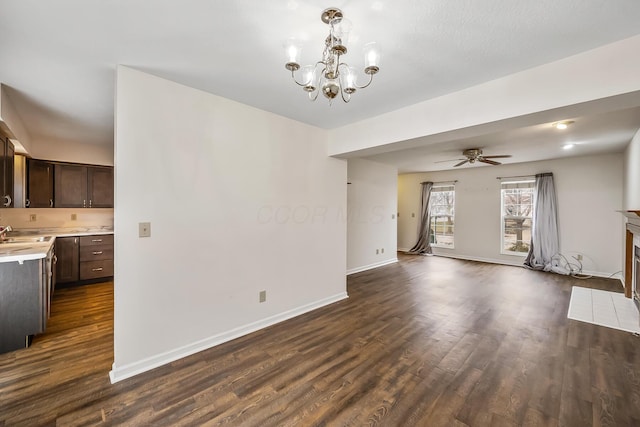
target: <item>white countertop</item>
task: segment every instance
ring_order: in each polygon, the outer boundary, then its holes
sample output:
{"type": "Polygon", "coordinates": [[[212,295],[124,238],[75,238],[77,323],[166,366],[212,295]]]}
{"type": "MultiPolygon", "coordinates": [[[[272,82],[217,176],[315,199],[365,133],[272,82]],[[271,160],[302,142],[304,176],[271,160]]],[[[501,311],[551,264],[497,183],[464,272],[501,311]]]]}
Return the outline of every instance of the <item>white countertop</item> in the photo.
{"type": "Polygon", "coordinates": [[[113,230],[106,229],[102,228],[98,229],[61,229],[18,230],[7,234],[9,238],[13,236],[22,237],[32,237],[53,236],[48,242],[26,242],[0,243],[0,263],[11,262],[20,262],[45,258],[55,241],[55,237],[68,237],[92,235],[102,235],[113,234],[113,230]]]}
{"type": "Polygon", "coordinates": [[[56,238],[52,236],[50,240],[46,242],[27,242],[5,243],[0,244],[0,263],[13,262],[17,262],[21,263],[25,261],[45,258],[56,238]]]}

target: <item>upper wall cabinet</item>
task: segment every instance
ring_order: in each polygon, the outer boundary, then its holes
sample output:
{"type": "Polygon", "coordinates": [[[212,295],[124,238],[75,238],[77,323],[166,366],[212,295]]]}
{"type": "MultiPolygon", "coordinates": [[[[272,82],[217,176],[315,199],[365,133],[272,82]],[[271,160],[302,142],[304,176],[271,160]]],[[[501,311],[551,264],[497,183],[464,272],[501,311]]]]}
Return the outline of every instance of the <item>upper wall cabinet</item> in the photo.
{"type": "Polygon", "coordinates": [[[0,203],[0,207],[5,208],[10,208],[14,206],[14,147],[12,142],[7,138],[1,135],[0,136],[0,188],[1,194],[0,203]]]}
{"type": "Polygon", "coordinates": [[[51,207],[66,208],[113,208],[114,184],[113,167],[81,164],[65,163],[33,159],[27,159],[27,189],[26,206],[32,208],[47,208],[51,207]]]}
{"type": "Polygon", "coordinates": [[[54,175],[54,207],[75,208],[104,208],[113,207],[113,168],[109,167],[92,166],[73,164],[55,164],[54,175]]]}
{"type": "Polygon", "coordinates": [[[28,159],[27,164],[27,195],[26,206],[34,208],[46,208],[54,206],[54,164],[46,161],[32,159],[28,159]]]}
{"type": "Polygon", "coordinates": [[[89,202],[89,207],[100,208],[106,208],[113,207],[114,201],[114,183],[113,168],[109,167],[87,167],[87,195],[89,202]]]}

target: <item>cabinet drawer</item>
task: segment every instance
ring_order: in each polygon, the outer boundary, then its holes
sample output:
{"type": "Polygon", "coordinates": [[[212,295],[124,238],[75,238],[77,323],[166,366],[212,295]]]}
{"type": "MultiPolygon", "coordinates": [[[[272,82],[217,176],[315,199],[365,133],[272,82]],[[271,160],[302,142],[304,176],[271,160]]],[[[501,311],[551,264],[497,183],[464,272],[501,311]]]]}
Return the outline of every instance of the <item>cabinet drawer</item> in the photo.
{"type": "Polygon", "coordinates": [[[105,277],[113,276],[113,260],[100,260],[96,261],[90,261],[80,262],[80,280],[84,280],[105,277]]]}
{"type": "Polygon", "coordinates": [[[86,261],[109,260],[113,259],[113,245],[101,245],[99,246],[86,246],[80,248],[80,261],[82,262],[86,261]]]}
{"type": "Polygon", "coordinates": [[[83,246],[102,245],[113,245],[113,235],[106,234],[108,235],[98,235],[84,236],[80,237],[80,243],[81,249],[83,246]]]}

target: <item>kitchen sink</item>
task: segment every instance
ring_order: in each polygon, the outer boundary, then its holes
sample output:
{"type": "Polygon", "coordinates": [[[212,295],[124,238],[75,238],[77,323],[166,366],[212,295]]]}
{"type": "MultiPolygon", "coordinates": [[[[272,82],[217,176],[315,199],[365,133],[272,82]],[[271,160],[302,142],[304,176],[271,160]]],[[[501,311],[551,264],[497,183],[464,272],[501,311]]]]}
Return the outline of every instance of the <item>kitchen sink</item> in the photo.
{"type": "Polygon", "coordinates": [[[49,242],[53,236],[17,236],[15,237],[9,237],[3,240],[0,240],[0,244],[19,243],[36,243],[49,242]]]}

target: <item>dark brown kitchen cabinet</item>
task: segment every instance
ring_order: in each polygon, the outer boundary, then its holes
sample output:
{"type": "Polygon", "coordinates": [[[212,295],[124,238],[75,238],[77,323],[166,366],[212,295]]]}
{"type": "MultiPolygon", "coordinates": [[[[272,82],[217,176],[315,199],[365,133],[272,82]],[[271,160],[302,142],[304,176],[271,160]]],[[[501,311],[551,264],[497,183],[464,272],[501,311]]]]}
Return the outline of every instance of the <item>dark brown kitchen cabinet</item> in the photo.
{"type": "Polygon", "coordinates": [[[87,195],[89,202],[89,207],[100,208],[106,208],[113,207],[114,199],[114,185],[113,168],[109,167],[87,167],[87,195]]]}
{"type": "Polygon", "coordinates": [[[54,164],[46,161],[32,159],[28,159],[27,164],[27,195],[26,206],[33,208],[48,208],[54,206],[54,164]]]}
{"type": "Polygon", "coordinates": [[[12,142],[7,138],[1,135],[0,136],[0,190],[1,194],[0,203],[0,207],[5,208],[10,208],[14,206],[13,197],[14,199],[14,147],[12,142]]]}
{"type": "Polygon", "coordinates": [[[107,167],[92,166],[73,164],[56,164],[54,172],[54,207],[77,208],[94,208],[102,207],[104,208],[113,207],[113,168],[107,167]]]}
{"type": "Polygon", "coordinates": [[[80,237],[80,280],[88,280],[106,277],[113,276],[114,266],[113,258],[114,246],[113,235],[92,235],[90,236],[84,236],[80,237]]]}
{"type": "Polygon", "coordinates": [[[55,252],[57,260],[55,272],[57,283],[64,283],[75,282],[79,280],[79,246],[80,237],[58,237],[55,242],[55,252]]]}
{"type": "Polygon", "coordinates": [[[107,234],[105,235],[92,235],[77,237],[62,237],[56,238],[55,248],[57,260],[56,269],[56,283],[67,283],[113,277],[114,269],[113,255],[114,251],[114,242],[113,235],[107,234]]]}

